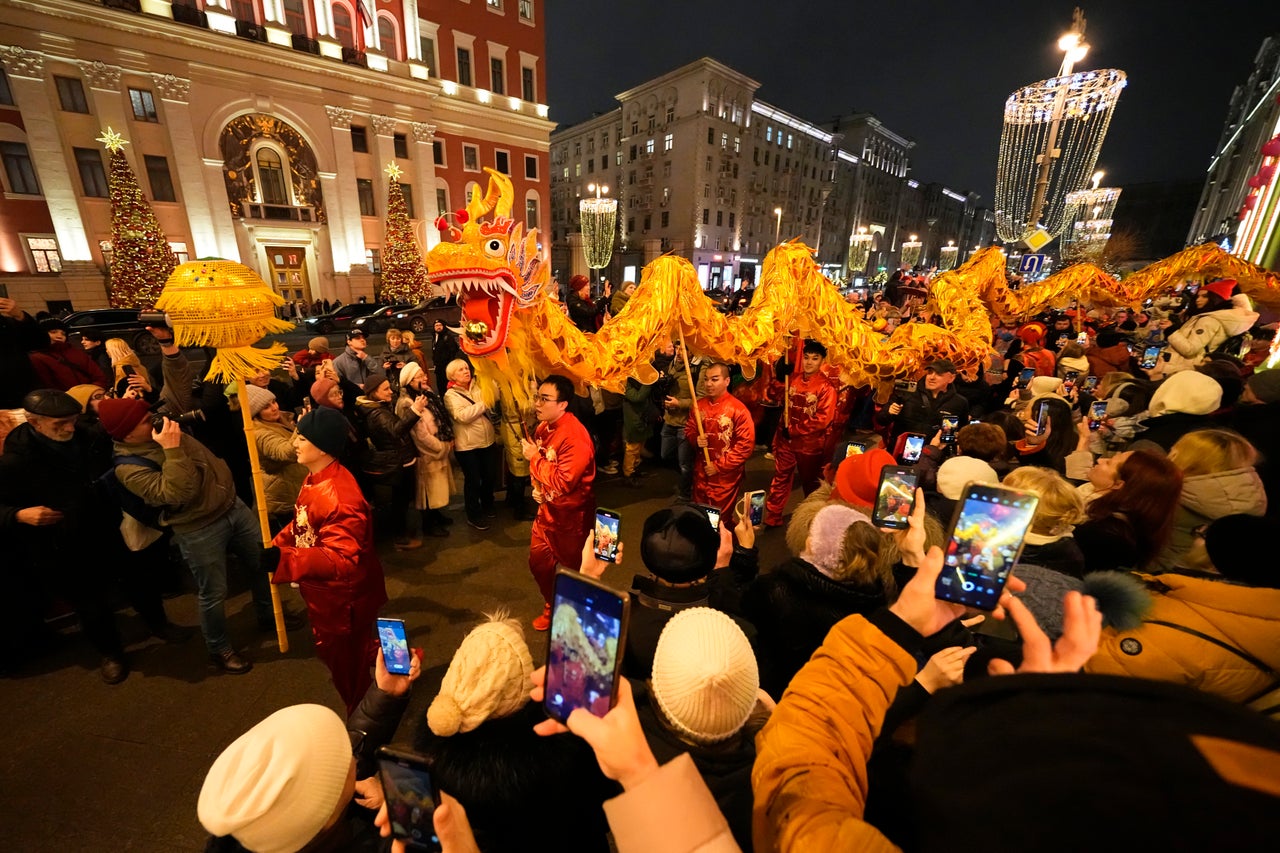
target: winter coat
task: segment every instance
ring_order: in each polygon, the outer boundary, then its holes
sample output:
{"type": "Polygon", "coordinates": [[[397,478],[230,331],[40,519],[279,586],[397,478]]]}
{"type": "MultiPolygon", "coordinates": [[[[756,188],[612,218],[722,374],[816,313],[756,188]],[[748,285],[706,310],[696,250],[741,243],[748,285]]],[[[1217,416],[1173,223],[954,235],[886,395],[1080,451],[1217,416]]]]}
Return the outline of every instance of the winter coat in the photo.
{"type": "Polygon", "coordinates": [[[1246,307],[1246,303],[1237,304],[1234,297],[1231,307],[1200,314],[1192,318],[1168,337],[1168,346],[1158,359],[1156,368],[1150,374],[1154,379],[1162,378],[1182,370],[1192,369],[1207,360],[1209,354],[1218,350],[1231,338],[1245,333],[1258,321],[1259,314],[1246,307]]]}
{"type": "Polygon", "coordinates": [[[32,390],[41,387],[28,353],[46,344],[50,338],[29,314],[24,313],[20,319],[0,315],[0,409],[20,408],[23,397],[32,390]]]}
{"type": "Polygon", "coordinates": [[[1181,412],[1170,413],[1148,418],[1140,422],[1141,429],[1135,434],[1135,439],[1150,441],[1169,451],[1184,434],[1213,426],[1213,419],[1211,415],[1198,415],[1181,412]]]}
{"type": "Polygon", "coordinates": [[[822,643],[831,627],[844,618],[855,613],[867,614],[887,603],[884,591],[878,583],[837,582],[822,574],[808,562],[799,558],[790,558],[769,573],[758,578],[743,594],[741,615],[756,627],[758,634],[756,647],[761,687],[772,697],[779,698],[794,676],[822,643]]]}
{"type": "Polygon", "coordinates": [[[571,292],[568,296],[567,304],[569,317],[572,323],[582,332],[588,333],[596,331],[596,307],[590,299],[584,299],[575,292],[571,292]]]}
{"type": "MultiPolygon", "coordinates": [[[[435,419],[428,407],[417,419],[410,433],[417,455],[417,476],[414,508],[421,509],[437,509],[447,506],[453,489],[450,455],[454,443],[440,440],[435,419]]],[[[395,412],[398,417],[403,418],[411,411],[412,400],[403,394],[397,401],[395,412]]]]}
{"type": "Polygon", "coordinates": [[[479,389],[473,381],[470,389],[450,387],[443,396],[444,403],[453,420],[455,436],[454,447],[456,451],[463,451],[486,448],[492,446],[495,440],[495,428],[488,416],[489,409],[481,397],[479,389]]]}
{"type": "Polygon", "coordinates": [[[643,384],[633,378],[629,378],[626,384],[622,409],[623,415],[623,438],[628,443],[640,443],[646,441],[652,434],[652,422],[650,418],[650,403],[652,386],[643,384]]]}
{"type": "MultiPolygon", "coordinates": [[[[930,438],[940,427],[943,414],[958,416],[963,424],[968,412],[968,402],[952,385],[935,397],[926,390],[922,381],[915,391],[903,394],[901,400],[902,408],[896,417],[888,416],[894,420],[894,436],[909,432],[924,434],[930,438]]],[[[887,406],[884,411],[888,413],[887,406]]]]}
{"type": "Polygon", "coordinates": [[[392,405],[361,396],[356,401],[364,415],[366,432],[371,449],[365,456],[363,468],[366,473],[380,475],[395,473],[398,468],[414,463],[417,457],[417,451],[409,435],[418,421],[418,415],[407,407],[404,416],[398,415],[392,405]]]}
{"type": "Polygon", "coordinates": [[[1215,577],[1178,573],[1155,576],[1139,575],[1154,594],[1153,606],[1141,627],[1127,632],[1104,627],[1099,650],[1085,666],[1085,672],[1135,676],[1187,685],[1232,701],[1263,709],[1276,705],[1277,673],[1280,667],[1280,589],[1250,587],[1215,577]],[[1258,663],[1253,663],[1222,644],[1252,657],[1258,663]],[[1259,668],[1258,662],[1271,669],[1269,673],[1259,668]]]}
{"type": "Polygon", "coordinates": [[[29,354],[31,363],[34,368],[42,387],[65,391],[78,384],[93,384],[105,388],[109,387],[109,381],[96,362],[79,344],[74,345],[63,343],[50,343],[45,347],[29,354]]]}
{"type": "Polygon", "coordinates": [[[1280,431],[1275,428],[1280,422],[1280,402],[1270,403],[1240,403],[1231,410],[1214,416],[1213,425],[1231,429],[1243,435],[1259,452],[1261,457],[1256,468],[1266,488],[1270,506],[1280,508],[1280,431]]]}
{"type": "Polygon", "coordinates": [[[291,413],[282,412],[280,422],[269,422],[254,418],[254,435],[262,469],[267,506],[269,515],[292,515],[295,502],[308,471],[306,467],[297,462],[296,450],[293,444],[294,430],[291,413]]]}
{"type": "Polygon", "coordinates": [[[1049,537],[1038,537],[1030,533],[1019,559],[1019,564],[1026,563],[1046,568],[1076,578],[1083,578],[1086,572],[1084,555],[1079,545],[1071,534],[1056,538],[1049,538],[1049,541],[1038,541],[1049,537]],[[1031,538],[1037,539],[1037,544],[1032,544],[1031,538]]]}
{"type": "Polygon", "coordinates": [[[1105,348],[1095,347],[1086,351],[1086,358],[1089,364],[1089,374],[1096,376],[1101,380],[1110,372],[1122,372],[1129,373],[1131,365],[1131,355],[1127,344],[1119,343],[1105,348]]]}
{"type": "Polygon", "coordinates": [[[149,506],[162,508],[161,524],[171,527],[176,534],[199,531],[231,510],[235,503],[237,495],[231,471],[227,464],[197,440],[184,434],[177,448],[166,449],[150,439],[138,444],[114,442],[114,455],[134,455],[147,458],[162,466],[160,472],[140,465],[122,464],[116,466],[116,475],[122,486],[144,500],[149,506]]]}
{"type": "Polygon", "coordinates": [[[1266,513],[1267,499],[1261,479],[1254,468],[1247,467],[1227,471],[1184,478],[1181,495],[1168,544],[1151,565],[1152,571],[1166,571],[1180,565],[1192,546],[1196,528],[1228,515],[1243,514],[1260,516],[1266,513]]]}

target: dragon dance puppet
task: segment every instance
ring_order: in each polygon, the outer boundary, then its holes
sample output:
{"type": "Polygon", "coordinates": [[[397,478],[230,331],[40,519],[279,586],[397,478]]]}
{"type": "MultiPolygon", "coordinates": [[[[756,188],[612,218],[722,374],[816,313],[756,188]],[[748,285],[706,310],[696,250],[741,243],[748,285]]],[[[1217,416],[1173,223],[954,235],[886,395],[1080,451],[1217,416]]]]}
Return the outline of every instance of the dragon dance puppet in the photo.
{"type": "Polygon", "coordinates": [[[444,292],[458,296],[463,333],[461,343],[480,376],[496,385],[503,399],[529,410],[529,380],[555,372],[570,377],[580,388],[587,383],[620,392],[630,376],[647,385],[657,377],[650,363],[660,340],[684,336],[692,353],[739,365],[750,379],[760,363],[779,359],[794,335],[819,340],[853,386],[872,386],[881,401],[890,394],[896,380],[917,378],[934,358],[950,358],[964,377],[975,378],[992,349],[992,317],[1015,322],[1050,306],[1065,306],[1072,299],[1099,305],[1136,307],[1187,279],[1232,278],[1255,300],[1280,308],[1280,277],[1208,244],[1190,248],[1118,281],[1094,265],[1078,264],[1014,292],[1006,286],[1004,252],[996,246],[979,251],[966,264],[932,279],[929,302],[940,324],[905,324],[885,338],[819,271],[808,246],[793,240],[769,251],[751,305],[739,316],[721,315],[703,291],[690,261],[665,255],[645,266],[639,286],[624,308],[593,334],[575,328],[549,285],[549,270],[538,248],[537,232],[511,219],[514,195],[509,178],[489,169],[488,192],[482,197],[476,187],[466,209],[436,221],[437,227],[455,241],[437,244],[425,258],[430,281],[444,292]]]}

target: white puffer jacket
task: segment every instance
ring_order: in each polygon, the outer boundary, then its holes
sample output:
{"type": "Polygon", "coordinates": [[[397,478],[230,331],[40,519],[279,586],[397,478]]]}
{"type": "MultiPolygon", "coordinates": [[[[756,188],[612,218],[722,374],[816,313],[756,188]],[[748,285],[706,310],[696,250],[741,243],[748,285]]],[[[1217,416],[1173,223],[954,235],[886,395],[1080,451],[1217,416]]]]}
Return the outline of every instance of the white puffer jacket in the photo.
{"type": "Polygon", "coordinates": [[[1231,307],[1217,310],[1196,316],[1168,337],[1169,345],[1150,374],[1153,379],[1159,379],[1183,370],[1192,369],[1206,361],[1210,353],[1214,352],[1228,340],[1249,330],[1259,318],[1259,314],[1252,310],[1248,297],[1243,294],[1236,294],[1231,301],[1231,307]]]}

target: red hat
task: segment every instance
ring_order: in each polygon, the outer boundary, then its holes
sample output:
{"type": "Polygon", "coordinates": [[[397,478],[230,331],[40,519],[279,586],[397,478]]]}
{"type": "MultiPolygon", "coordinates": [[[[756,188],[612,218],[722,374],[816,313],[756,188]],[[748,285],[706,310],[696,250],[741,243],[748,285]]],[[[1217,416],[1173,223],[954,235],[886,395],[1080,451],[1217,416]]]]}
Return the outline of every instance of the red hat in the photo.
{"type": "Polygon", "coordinates": [[[100,402],[98,411],[100,422],[108,434],[117,441],[123,441],[126,437],[150,412],[148,404],[143,400],[135,398],[108,398],[100,402]]]}
{"type": "Polygon", "coordinates": [[[848,457],[841,463],[837,471],[831,497],[856,506],[869,507],[874,504],[881,471],[885,466],[896,464],[893,456],[881,448],[877,447],[865,453],[848,457]]]}
{"type": "Polygon", "coordinates": [[[1034,345],[1043,343],[1046,332],[1046,327],[1042,324],[1038,322],[1032,322],[1024,325],[1017,330],[1016,335],[1025,345],[1034,345]]]}
{"type": "Polygon", "coordinates": [[[1238,282],[1234,279],[1220,279],[1204,286],[1203,289],[1216,294],[1225,300],[1231,300],[1232,292],[1238,282]]]}

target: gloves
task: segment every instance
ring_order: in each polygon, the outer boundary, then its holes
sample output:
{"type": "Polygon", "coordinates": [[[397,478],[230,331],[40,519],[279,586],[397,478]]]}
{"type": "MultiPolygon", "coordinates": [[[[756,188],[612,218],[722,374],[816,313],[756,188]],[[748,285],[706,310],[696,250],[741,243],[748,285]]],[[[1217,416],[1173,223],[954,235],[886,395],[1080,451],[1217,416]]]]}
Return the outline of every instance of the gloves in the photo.
{"type": "Polygon", "coordinates": [[[794,367],[784,360],[778,363],[775,369],[775,376],[779,379],[785,379],[793,373],[794,367]]]}

